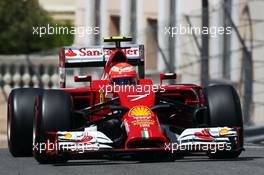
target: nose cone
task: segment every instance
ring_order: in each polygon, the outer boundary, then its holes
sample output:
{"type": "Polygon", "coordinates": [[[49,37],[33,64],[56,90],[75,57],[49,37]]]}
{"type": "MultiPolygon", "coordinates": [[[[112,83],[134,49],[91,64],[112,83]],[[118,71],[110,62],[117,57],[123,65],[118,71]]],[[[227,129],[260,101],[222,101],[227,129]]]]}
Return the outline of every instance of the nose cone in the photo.
{"type": "Polygon", "coordinates": [[[126,127],[128,138],[126,143],[126,147],[129,148],[142,148],[151,147],[149,148],[156,147],[160,147],[163,143],[167,142],[167,140],[164,136],[161,131],[160,125],[157,118],[156,114],[148,107],[143,105],[138,105],[133,107],[132,107],[128,113],[124,116],[124,122],[126,127]]]}

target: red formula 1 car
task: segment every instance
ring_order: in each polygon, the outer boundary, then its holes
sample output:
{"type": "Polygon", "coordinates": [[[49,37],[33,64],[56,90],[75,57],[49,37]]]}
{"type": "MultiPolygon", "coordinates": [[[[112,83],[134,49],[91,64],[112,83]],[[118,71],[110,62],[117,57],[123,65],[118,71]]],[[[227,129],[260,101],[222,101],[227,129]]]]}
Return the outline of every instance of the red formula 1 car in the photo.
{"type": "Polygon", "coordinates": [[[131,37],[111,37],[103,40],[107,42],[112,42],[116,45],[99,46],[80,48],[63,48],[60,53],[59,65],[60,79],[60,90],[48,90],[32,88],[26,88],[16,89],[11,92],[8,103],[8,141],[9,149],[13,156],[28,156],[33,154],[38,162],[43,163],[65,162],[70,159],[109,158],[127,156],[134,156],[138,158],[168,158],[173,159],[191,152],[203,152],[211,158],[237,158],[243,149],[243,124],[239,98],[234,88],[229,85],[213,85],[205,88],[192,84],[175,84],[165,85],[161,83],[167,79],[176,79],[176,73],[160,73],[161,84],[156,85],[149,79],[144,79],[144,45],[121,45],[121,42],[132,41],[131,37]],[[85,82],[89,84],[82,88],[67,88],[66,73],[68,68],[77,68],[80,67],[103,67],[101,80],[93,80],[90,75],[78,75],[73,77],[75,82],[85,82]]]}

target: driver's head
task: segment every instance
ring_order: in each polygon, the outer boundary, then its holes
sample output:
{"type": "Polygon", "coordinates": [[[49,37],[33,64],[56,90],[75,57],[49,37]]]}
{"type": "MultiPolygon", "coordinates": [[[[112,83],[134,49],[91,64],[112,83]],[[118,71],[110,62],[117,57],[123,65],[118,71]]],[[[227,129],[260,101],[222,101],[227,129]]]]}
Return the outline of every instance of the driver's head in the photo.
{"type": "Polygon", "coordinates": [[[117,85],[136,85],[137,74],[134,68],[134,67],[127,63],[117,63],[110,69],[109,73],[110,83],[117,85]]]}

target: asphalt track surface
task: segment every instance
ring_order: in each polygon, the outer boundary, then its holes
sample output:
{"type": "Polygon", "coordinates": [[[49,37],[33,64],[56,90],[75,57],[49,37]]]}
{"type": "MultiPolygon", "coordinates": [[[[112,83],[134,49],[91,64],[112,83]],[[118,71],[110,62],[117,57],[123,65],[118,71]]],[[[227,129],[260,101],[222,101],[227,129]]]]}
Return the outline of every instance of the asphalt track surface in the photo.
{"type": "Polygon", "coordinates": [[[20,158],[13,158],[10,154],[7,149],[0,149],[0,175],[29,175],[33,174],[40,175],[44,175],[55,174],[53,175],[69,174],[73,175],[78,174],[111,174],[115,175],[128,174],[138,175],[143,174],[152,175],[179,174],[183,175],[188,174],[196,174],[194,175],[205,174],[212,175],[223,174],[258,175],[264,174],[264,145],[248,145],[245,147],[246,151],[241,154],[240,158],[228,160],[213,160],[203,156],[192,156],[172,162],[148,162],[128,161],[96,160],[91,160],[71,161],[65,164],[49,165],[39,165],[32,157],[20,158]]]}

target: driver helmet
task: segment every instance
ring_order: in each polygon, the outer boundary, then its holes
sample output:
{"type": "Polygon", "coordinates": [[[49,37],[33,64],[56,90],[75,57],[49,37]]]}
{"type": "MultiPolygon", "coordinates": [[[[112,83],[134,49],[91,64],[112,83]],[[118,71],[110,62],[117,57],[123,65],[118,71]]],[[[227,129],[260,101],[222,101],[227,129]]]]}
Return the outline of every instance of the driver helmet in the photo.
{"type": "Polygon", "coordinates": [[[137,72],[135,70],[133,66],[127,63],[118,63],[111,67],[111,68],[109,72],[110,83],[116,85],[136,85],[137,76],[137,72]]]}

